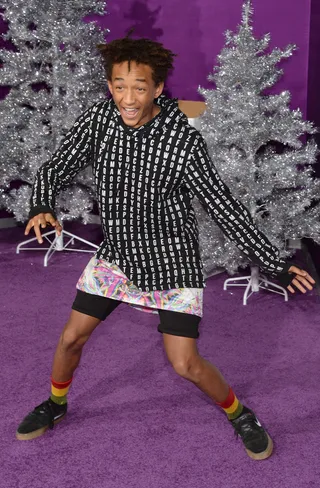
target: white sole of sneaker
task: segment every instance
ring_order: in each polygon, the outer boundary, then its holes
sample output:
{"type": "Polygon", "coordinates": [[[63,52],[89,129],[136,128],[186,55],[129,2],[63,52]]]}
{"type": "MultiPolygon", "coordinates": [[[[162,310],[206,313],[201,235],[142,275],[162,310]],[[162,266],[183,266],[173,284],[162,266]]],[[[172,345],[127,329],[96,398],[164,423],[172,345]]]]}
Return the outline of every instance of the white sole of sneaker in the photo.
{"type": "Polygon", "coordinates": [[[254,460],[263,460],[268,458],[272,455],[273,449],[273,442],[269,435],[267,433],[268,439],[268,444],[266,450],[260,453],[255,453],[247,449],[246,450],[247,453],[250,458],[254,460]]]}
{"type": "MultiPolygon", "coordinates": [[[[21,434],[17,432],[16,433],[16,438],[21,441],[30,440],[37,438],[44,434],[49,428],[48,426],[47,426],[27,434],[21,434]]],[[[54,421],[54,425],[58,424],[60,422],[65,418],[66,414],[65,412],[65,414],[56,420],[54,421]]]]}

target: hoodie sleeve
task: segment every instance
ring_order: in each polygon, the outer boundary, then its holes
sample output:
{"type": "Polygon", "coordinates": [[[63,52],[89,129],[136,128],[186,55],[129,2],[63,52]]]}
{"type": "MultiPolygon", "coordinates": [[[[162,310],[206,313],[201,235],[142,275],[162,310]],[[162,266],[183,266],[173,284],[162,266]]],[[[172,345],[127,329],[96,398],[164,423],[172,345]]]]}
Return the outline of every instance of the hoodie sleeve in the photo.
{"type": "Polygon", "coordinates": [[[284,260],[280,258],[278,249],[271,245],[266,236],[256,227],[250,214],[246,207],[239,201],[233,197],[229,189],[220,178],[212,162],[208,153],[207,147],[202,137],[199,137],[196,141],[187,163],[184,179],[184,183],[192,194],[196,196],[208,214],[218,225],[227,237],[234,241],[238,248],[252,261],[272,276],[277,277],[283,286],[287,287],[293,279],[288,272],[290,265],[284,260]]]}
{"type": "Polygon", "coordinates": [[[53,155],[51,159],[45,163],[38,169],[33,186],[30,202],[30,208],[29,219],[41,212],[50,212],[55,216],[54,210],[56,197],[62,188],[70,184],[73,179],[80,171],[91,163],[91,124],[92,106],[80,116],[66,135],[60,147],[53,155]]]}

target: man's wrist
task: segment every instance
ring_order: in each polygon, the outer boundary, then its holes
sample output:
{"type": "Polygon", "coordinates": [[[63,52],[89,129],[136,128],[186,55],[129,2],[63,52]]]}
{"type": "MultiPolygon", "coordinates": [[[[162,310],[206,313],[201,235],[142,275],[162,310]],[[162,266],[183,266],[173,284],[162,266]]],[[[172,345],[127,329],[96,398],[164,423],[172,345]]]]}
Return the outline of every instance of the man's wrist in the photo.
{"type": "Polygon", "coordinates": [[[38,206],[32,207],[30,210],[28,218],[30,219],[37,215],[41,213],[50,213],[56,220],[57,218],[55,212],[48,206],[40,205],[38,206]]]}

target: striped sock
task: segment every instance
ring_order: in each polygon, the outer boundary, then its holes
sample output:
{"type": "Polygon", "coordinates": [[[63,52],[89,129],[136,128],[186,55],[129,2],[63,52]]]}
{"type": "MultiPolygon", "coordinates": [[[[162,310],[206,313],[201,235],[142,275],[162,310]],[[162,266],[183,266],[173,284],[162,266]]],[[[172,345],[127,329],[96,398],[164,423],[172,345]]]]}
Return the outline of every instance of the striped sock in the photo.
{"type": "Polygon", "coordinates": [[[235,395],[231,387],[229,387],[229,392],[227,397],[225,401],[221,403],[216,402],[225,412],[227,415],[229,420],[231,420],[235,419],[239,417],[243,411],[244,407],[239,401],[235,395]]]}
{"type": "Polygon", "coordinates": [[[61,405],[63,405],[67,403],[67,396],[70,386],[71,386],[72,378],[69,380],[65,382],[55,382],[51,376],[51,394],[50,399],[55,403],[61,405]]]}

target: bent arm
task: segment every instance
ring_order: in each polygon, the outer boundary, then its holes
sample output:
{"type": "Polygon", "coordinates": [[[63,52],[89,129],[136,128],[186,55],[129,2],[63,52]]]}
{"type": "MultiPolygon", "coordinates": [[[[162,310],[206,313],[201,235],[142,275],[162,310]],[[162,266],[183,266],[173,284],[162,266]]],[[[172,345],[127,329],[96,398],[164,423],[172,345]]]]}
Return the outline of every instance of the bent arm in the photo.
{"type": "Polygon", "coordinates": [[[201,204],[209,215],[219,226],[226,236],[234,242],[241,251],[247,255],[249,259],[258,265],[270,275],[278,278],[284,286],[288,286],[292,278],[288,274],[288,270],[290,266],[286,261],[280,258],[278,249],[272,245],[265,235],[256,227],[250,214],[246,207],[232,195],[229,189],[220,178],[209,156],[204,140],[201,137],[196,140],[196,144],[193,151],[190,156],[186,168],[185,179],[184,181],[189,190],[198,198],[201,204]]]}
{"type": "Polygon", "coordinates": [[[91,138],[92,140],[91,128],[92,106],[78,118],[71,129],[68,132],[59,148],[54,154],[50,160],[42,165],[37,172],[33,186],[30,202],[31,209],[29,215],[29,219],[40,213],[51,213],[54,217],[55,200],[62,187],[67,186],[80,171],[91,163],[91,138]]]}

